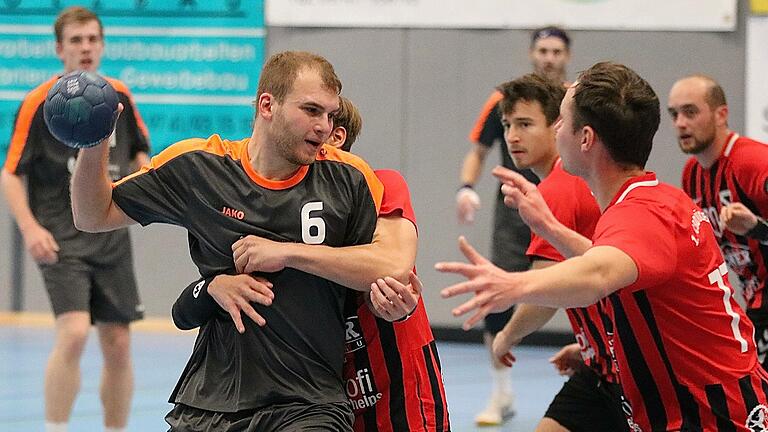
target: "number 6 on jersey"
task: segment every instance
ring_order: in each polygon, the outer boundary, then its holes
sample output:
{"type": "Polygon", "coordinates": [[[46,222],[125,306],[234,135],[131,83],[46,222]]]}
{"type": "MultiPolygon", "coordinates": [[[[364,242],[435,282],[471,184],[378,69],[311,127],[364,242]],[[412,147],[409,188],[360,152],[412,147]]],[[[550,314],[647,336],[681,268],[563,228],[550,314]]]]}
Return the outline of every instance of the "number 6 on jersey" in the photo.
{"type": "Polygon", "coordinates": [[[323,208],[323,202],[318,201],[307,203],[303,206],[301,211],[302,241],[306,244],[322,244],[325,239],[326,229],[324,220],[319,216],[312,217],[310,214],[314,211],[321,211],[323,208]]]}

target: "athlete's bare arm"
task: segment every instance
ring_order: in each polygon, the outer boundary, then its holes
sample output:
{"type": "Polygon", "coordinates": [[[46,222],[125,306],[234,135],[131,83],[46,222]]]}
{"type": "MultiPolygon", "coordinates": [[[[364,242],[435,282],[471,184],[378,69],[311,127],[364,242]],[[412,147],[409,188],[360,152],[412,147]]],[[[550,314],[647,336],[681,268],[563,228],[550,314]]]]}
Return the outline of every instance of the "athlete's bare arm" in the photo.
{"type": "Polygon", "coordinates": [[[404,284],[408,284],[408,276],[415,263],[417,244],[417,235],[415,227],[412,222],[397,215],[379,216],[372,243],[362,245],[339,247],[276,242],[255,236],[248,236],[241,239],[233,245],[233,254],[237,271],[241,273],[262,272],[273,272],[289,267],[322,277],[347,287],[361,291],[370,291],[372,283],[381,278],[392,277],[404,284]]]}
{"type": "MultiPolygon", "coordinates": [[[[79,230],[89,232],[100,232],[109,231],[128,226],[136,223],[123,212],[114,202],[112,198],[112,183],[109,176],[107,167],[109,155],[108,137],[96,146],[80,150],[72,177],[71,190],[72,211],[75,225],[79,230]]],[[[119,111],[122,112],[122,104],[119,104],[119,111]]]]}
{"type": "MultiPolygon", "coordinates": [[[[172,318],[176,327],[182,330],[190,330],[201,326],[213,318],[219,307],[229,314],[239,333],[245,332],[242,313],[262,327],[267,321],[255,309],[251,303],[258,303],[269,307],[274,299],[273,285],[267,279],[246,274],[230,275],[221,274],[209,279],[199,279],[191,283],[182,291],[172,307],[172,318]]],[[[422,288],[421,282],[412,271],[409,276],[409,283],[405,285],[390,277],[378,280],[372,284],[370,293],[366,298],[367,307],[377,316],[388,321],[396,321],[405,318],[414,311],[418,303],[422,288]]]]}
{"type": "Polygon", "coordinates": [[[471,312],[475,312],[464,324],[464,328],[468,329],[492,312],[500,312],[518,303],[527,303],[551,307],[584,307],[592,304],[609,294],[633,283],[638,278],[638,270],[631,257],[619,249],[611,246],[599,246],[589,249],[584,255],[567,260],[544,269],[515,273],[506,272],[495,266],[468,244],[464,238],[460,238],[460,248],[470,263],[452,262],[437,263],[435,267],[438,271],[464,275],[468,280],[446,288],[441,293],[445,298],[467,293],[475,293],[471,299],[453,310],[455,317],[471,312]]]}
{"type": "Polygon", "coordinates": [[[373,313],[383,319],[394,321],[405,317],[414,311],[421,293],[421,283],[411,270],[414,264],[417,245],[416,229],[412,222],[399,216],[379,216],[372,244],[337,248],[314,245],[275,242],[255,236],[246,237],[233,244],[233,255],[239,275],[218,275],[211,281],[199,280],[189,285],[181,294],[173,306],[173,318],[178,328],[185,329],[197,327],[211,319],[217,304],[230,315],[240,333],[246,331],[241,318],[243,312],[259,325],[265,325],[265,319],[254,310],[251,301],[269,306],[274,298],[271,283],[261,278],[249,276],[253,272],[276,272],[288,266],[332,280],[342,285],[357,283],[359,291],[366,291],[366,302],[373,313]],[[387,274],[398,274],[404,268],[407,284],[402,283],[387,274]]]}
{"type": "Polygon", "coordinates": [[[26,249],[37,263],[52,264],[58,261],[59,246],[50,232],[40,224],[33,214],[29,206],[27,189],[24,178],[2,169],[1,179],[3,191],[7,202],[23,237],[26,249]]]}
{"type": "MultiPolygon", "coordinates": [[[[460,180],[462,185],[475,185],[481,175],[485,160],[490,148],[479,144],[475,143],[465,157],[463,163],[460,174],[460,180]]],[[[475,191],[469,188],[462,188],[457,193],[456,199],[457,209],[457,216],[460,223],[473,223],[476,211],[480,208],[480,201],[479,197],[475,191]]]]}

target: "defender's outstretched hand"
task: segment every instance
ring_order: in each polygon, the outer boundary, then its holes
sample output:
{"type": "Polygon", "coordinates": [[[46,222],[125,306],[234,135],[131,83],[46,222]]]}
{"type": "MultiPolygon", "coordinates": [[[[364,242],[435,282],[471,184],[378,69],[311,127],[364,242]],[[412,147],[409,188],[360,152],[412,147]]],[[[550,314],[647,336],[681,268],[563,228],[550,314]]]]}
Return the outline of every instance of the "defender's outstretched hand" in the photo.
{"type": "Polygon", "coordinates": [[[512,170],[497,165],[492,172],[494,176],[498,178],[502,184],[501,189],[504,196],[504,203],[509,207],[516,208],[524,222],[536,233],[541,234],[556,220],[536,185],[527,180],[524,176],[512,170]]]}
{"type": "Polygon", "coordinates": [[[515,294],[516,275],[506,272],[493,264],[477,252],[462,235],[459,239],[459,248],[469,261],[468,263],[454,262],[440,262],[435,265],[436,270],[445,273],[456,273],[464,276],[469,280],[447,287],[441,291],[441,295],[446,298],[466,293],[475,292],[474,297],[452,310],[453,316],[460,316],[472,311],[476,312],[464,322],[463,329],[468,330],[490,313],[504,311],[515,303],[515,294]]]}

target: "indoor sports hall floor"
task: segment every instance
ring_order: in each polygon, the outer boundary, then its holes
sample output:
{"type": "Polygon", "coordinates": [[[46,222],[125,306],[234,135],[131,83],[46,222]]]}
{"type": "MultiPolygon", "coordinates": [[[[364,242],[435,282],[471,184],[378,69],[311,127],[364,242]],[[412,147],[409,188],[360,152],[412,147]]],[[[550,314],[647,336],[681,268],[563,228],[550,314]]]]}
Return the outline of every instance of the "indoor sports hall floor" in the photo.
{"type": "MultiPolygon", "coordinates": [[[[439,343],[453,432],[464,432],[477,430],[490,432],[505,431],[532,431],[552,398],[563,382],[547,361],[556,349],[524,347],[515,352],[518,362],[513,370],[513,382],[517,397],[517,414],[502,427],[475,428],[473,421],[474,414],[483,407],[490,383],[487,361],[482,346],[473,344],[439,343]]],[[[50,322],[43,318],[21,321],[0,317],[0,432],[35,432],[43,430],[42,376],[47,355],[53,340],[50,322]]],[[[190,353],[194,339],[194,333],[171,330],[166,322],[150,323],[138,325],[134,332],[133,347],[136,387],[128,430],[134,432],[167,431],[163,416],[171,407],[166,401],[190,353]]],[[[98,390],[98,382],[101,358],[93,333],[85,352],[82,365],[83,377],[81,392],[75,404],[69,432],[98,432],[102,430],[98,390]]]]}

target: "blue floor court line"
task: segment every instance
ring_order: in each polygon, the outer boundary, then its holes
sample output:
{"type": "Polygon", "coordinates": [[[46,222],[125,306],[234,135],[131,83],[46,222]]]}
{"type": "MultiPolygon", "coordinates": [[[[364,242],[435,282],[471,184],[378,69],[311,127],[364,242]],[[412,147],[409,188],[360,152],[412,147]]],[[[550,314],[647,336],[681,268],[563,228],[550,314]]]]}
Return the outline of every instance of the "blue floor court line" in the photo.
{"type": "MultiPolygon", "coordinates": [[[[484,406],[490,385],[490,374],[487,364],[487,354],[479,344],[438,343],[441,357],[452,425],[455,432],[476,431],[491,432],[532,431],[563,381],[546,360],[556,351],[551,348],[520,348],[515,352],[518,361],[512,372],[516,398],[517,414],[502,427],[476,428],[473,422],[474,414],[484,406]]],[[[47,328],[0,326],[0,432],[34,432],[43,430],[43,372],[47,356],[53,341],[53,329],[47,328]]],[[[179,333],[134,331],[132,343],[136,383],[130,421],[128,430],[132,432],[165,431],[164,415],[171,407],[167,399],[191,351],[194,340],[194,332],[179,333]]],[[[81,391],[74,408],[69,431],[95,432],[103,430],[98,390],[101,362],[101,357],[94,331],[87,345],[82,364],[82,382],[81,391]]]]}

